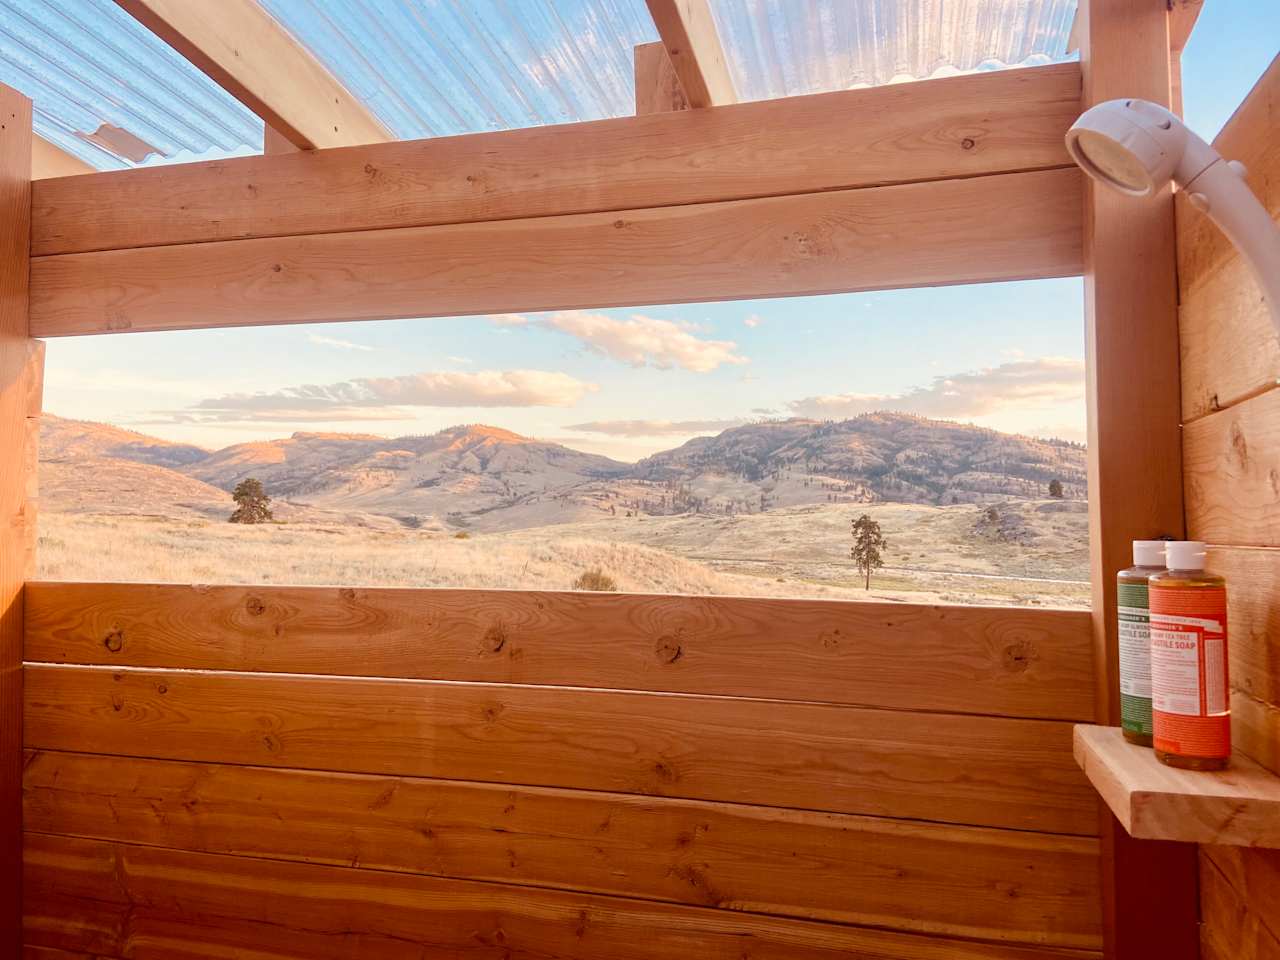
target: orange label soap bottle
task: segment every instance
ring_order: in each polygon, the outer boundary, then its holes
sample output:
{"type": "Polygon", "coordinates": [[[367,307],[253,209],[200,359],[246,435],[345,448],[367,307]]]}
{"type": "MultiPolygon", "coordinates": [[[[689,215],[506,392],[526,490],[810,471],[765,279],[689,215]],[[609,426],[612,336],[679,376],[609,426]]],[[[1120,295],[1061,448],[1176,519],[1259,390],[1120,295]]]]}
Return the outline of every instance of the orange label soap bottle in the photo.
{"type": "Polygon", "coordinates": [[[1168,570],[1151,575],[1149,582],[1151,661],[1154,748],[1158,759],[1168,765],[1199,770],[1223,769],[1228,765],[1231,751],[1227,651],[1226,588],[1224,579],[1204,571],[1205,551],[1203,542],[1172,542],[1165,545],[1168,570]]]}

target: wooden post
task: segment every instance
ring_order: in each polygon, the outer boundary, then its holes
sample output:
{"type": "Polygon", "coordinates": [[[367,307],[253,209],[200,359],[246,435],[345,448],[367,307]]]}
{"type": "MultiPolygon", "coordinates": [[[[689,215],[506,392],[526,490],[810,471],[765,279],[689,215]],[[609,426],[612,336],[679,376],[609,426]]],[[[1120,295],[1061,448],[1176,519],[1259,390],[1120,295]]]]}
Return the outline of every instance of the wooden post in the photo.
{"type": "MultiPolygon", "coordinates": [[[[1131,563],[1131,540],[1184,535],[1181,475],[1179,357],[1173,203],[1168,187],[1156,201],[1138,201],[1089,182],[1086,187],[1084,237],[1091,576],[1099,723],[1119,724],[1118,662],[1115,573],[1131,563]]],[[[1164,960],[1195,960],[1198,956],[1197,848],[1191,844],[1133,840],[1104,806],[1102,834],[1105,957],[1112,958],[1160,957],[1164,960]]],[[[1168,106],[1171,101],[1169,28],[1166,0],[1084,0],[1080,7],[1080,47],[1084,87],[1082,108],[1118,97],[1144,98],[1168,106]]]]}
{"type": "Polygon", "coordinates": [[[30,235],[30,190],[32,151],[31,102],[9,87],[0,86],[0,955],[21,956],[21,833],[23,588],[27,574],[28,546],[34,533],[27,511],[31,431],[28,422],[34,396],[39,394],[31,373],[43,355],[28,335],[28,295],[30,235]]]}
{"type": "Polygon", "coordinates": [[[664,44],[659,41],[636,45],[634,51],[635,106],[638,115],[689,109],[689,104],[664,44]]]}

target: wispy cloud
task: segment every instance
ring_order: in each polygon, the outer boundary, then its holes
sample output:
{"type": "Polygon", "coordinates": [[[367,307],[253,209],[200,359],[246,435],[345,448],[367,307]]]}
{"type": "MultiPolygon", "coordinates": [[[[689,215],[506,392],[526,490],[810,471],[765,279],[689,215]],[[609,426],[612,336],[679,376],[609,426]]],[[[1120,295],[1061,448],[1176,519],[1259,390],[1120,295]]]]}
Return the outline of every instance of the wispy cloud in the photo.
{"type": "Polygon", "coordinates": [[[561,372],[530,370],[488,370],[475,372],[441,371],[386,378],[364,378],[324,385],[306,385],[270,392],[231,394],[203,400],[185,410],[170,412],[177,422],[294,421],[322,422],[326,421],[410,419],[409,407],[570,407],[599,387],[561,372]]]}
{"type": "Polygon", "coordinates": [[[699,373],[711,372],[722,365],[738,365],[748,363],[748,359],[737,352],[738,346],[734,341],[705,339],[696,335],[696,327],[692,324],[654,318],[639,314],[620,319],[601,313],[574,310],[557,312],[541,318],[531,318],[516,314],[503,314],[490,317],[492,322],[501,327],[536,326],[573,336],[589,350],[634,367],[650,366],[662,369],[678,368],[699,373]]]}
{"type": "Polygon", "coordinates": [[[679,421],[657,420],[629,420],[595,421],[565,426],[566,430],[620,437],[638,437],[707,434],[714,434],[747,422],[740,419],[723,420],[695,420],[679,421]]]}
{"type": "Polygon", "coordinates": [[[760,326],[765,321],[757,314],[752,314],[743,319],[744,325],[749,328],[755,328],[760,326]]]}
{"type": "Polygon", "coordinates": [[[308,341],[316,345],[331,347],[343,350],[369,352],[374,351],[375,347],[340,339],[317,335],[308,335],[308,341]]]}
{"type": "Polygon", "coordinates": [[[971,419],[987,417],[1022,407],[1082,403],[1084,394],[1084,362],[1076,359],[1046,357],[1037,359],[1008,362],[995,367],[935,378],[932,383],[898,394],[870,394],[852,393],[811,396],[787,404],[795,415],[820,419],[843,419],[878,410],[892,410],[945,419],[971,419]]]}
{"type": "Polygon", "coordinates": [[[447,356],[446,359],[450,362],[455,364],[464,365],[470,364],[473,362],[470,358],[458,356],[447,356]]]}

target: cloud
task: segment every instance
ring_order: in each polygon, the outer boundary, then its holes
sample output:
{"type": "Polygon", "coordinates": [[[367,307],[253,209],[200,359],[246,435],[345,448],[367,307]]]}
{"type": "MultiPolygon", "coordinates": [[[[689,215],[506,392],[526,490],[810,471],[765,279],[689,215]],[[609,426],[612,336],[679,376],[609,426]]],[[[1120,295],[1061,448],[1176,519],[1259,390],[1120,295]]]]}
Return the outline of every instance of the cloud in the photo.
{"type": "Polygon", "coordinates": [[[743,322],[746,327],[751,328],[755,328],[761,325],[765,321],[757,314],[751,314],[745,318],[743,322]]]}
{"type": "Polygon", "coordinates": [[[440,371],[385,378],[363,378],[325,385],[306,385],[270,392],[232,394],[202,400],[186,410],[172,413],[179,422],[298,421],[412,419],[405,407],[570,407],[599,387],[560,372],[530,370],[486,371],[470,372],[440,371]]]}
{"type": "Polygon", "coordinates": [[[692,420],[688,421],[638,420],[595,421],[567,426],[563,429],[620,437],[657,436],[703,434],[718,433],[726,429],[742,425],[745,421],[738,419],[729,420],[692,420]]]}
{"type": "Polygon", "coordinates": [[[458,356],[447,356],[446,358],[449,362],[462,365],[469,364],[473,362],[470,358],[458,356]]]}
{"type": "Polygon", "coordinates": [[[575,310],[556,312],[536,320],[519,314],[490,315],[489,321],[500,327],[535,326],[573,336],[589,350],[634,367],[650,366],[662,369],[679,368],[698,373],[710,372],[723,365],[738,365],[748,363],[749,359],[737,353],[738,346],[734,341],[703,339],[696,335],[697,328],[693,324],[659,319],[637,314],[622,320],[603,313],[575,310]]]}
{"type": "Polygon", "coordinates": [[[854,393],[812,396],[787,404],[794,414],[817,419],[843,419],[878,410],[892,410],[945,419],[976,419],[1027,407],[1084,404],[1084,362],[1076,359],[1047,357],[1005,363],[995,367],[937,378],[930,384],[899,394],[860,394],[854,393]]]}
{"type": "Polygon", "coordinates": [[[317,335],[309,335],[308,339],[311,343],[322,346],[327,346],[345,350],[366,351],[374,351],[374,347],[349,341],[317,335]]]}

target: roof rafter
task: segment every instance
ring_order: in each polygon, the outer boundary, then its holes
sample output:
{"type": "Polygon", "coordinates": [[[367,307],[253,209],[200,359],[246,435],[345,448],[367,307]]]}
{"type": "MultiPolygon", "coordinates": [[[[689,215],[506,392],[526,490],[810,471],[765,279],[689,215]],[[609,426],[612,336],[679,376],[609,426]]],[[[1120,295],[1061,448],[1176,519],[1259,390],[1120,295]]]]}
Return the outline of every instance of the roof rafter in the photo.
{"type": "Polygon", "coordinates": [[[646,0],[649,10],[690,106],[694,108],[725,105],[738,102],[725,55],[708,0],[646,0]]]}
{"type": "Polygon", "coordinates": [[[187,0],[116,0],[118,5],[182,55],[297,148],[310,149],[383,142],[393,139],[383,125],[255,0],[222,0],[215,4],[192,3],[187,0]]]}

